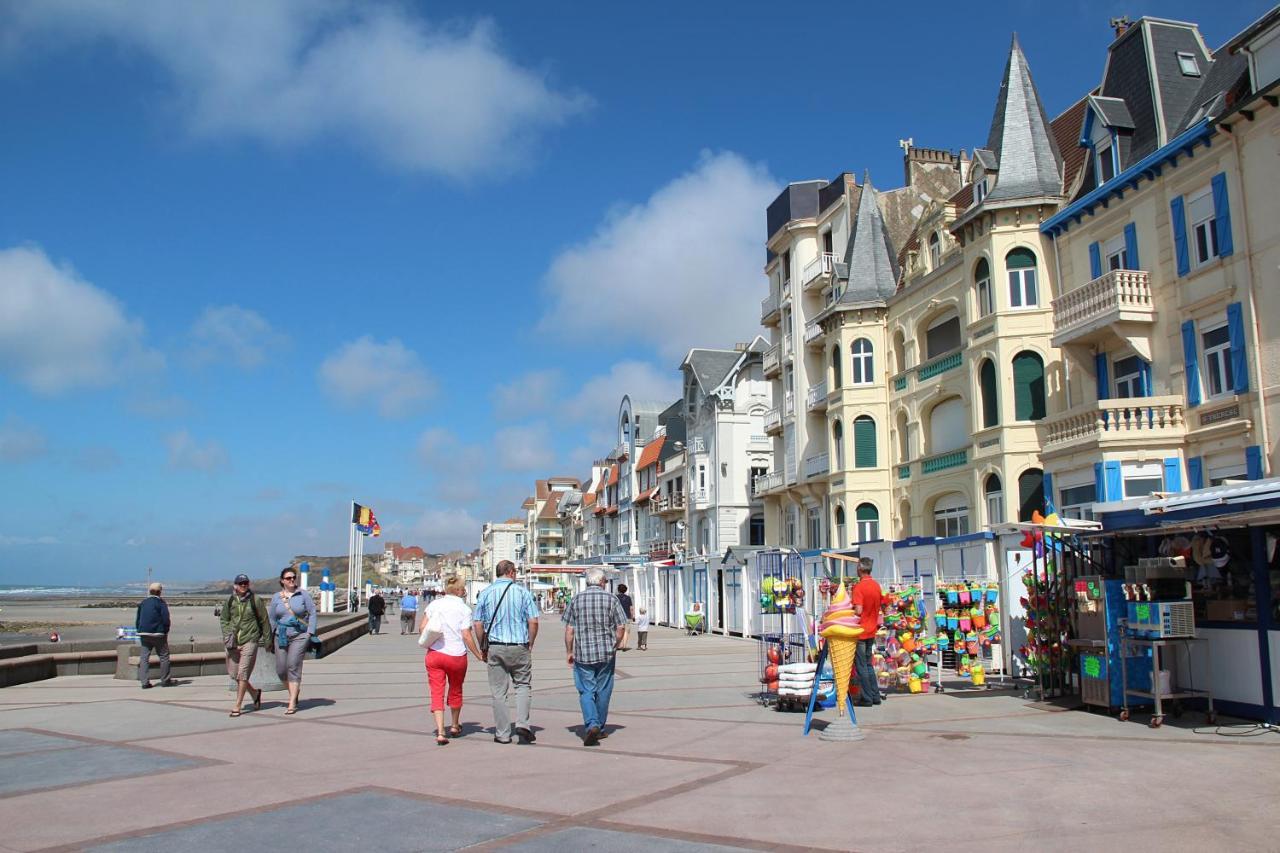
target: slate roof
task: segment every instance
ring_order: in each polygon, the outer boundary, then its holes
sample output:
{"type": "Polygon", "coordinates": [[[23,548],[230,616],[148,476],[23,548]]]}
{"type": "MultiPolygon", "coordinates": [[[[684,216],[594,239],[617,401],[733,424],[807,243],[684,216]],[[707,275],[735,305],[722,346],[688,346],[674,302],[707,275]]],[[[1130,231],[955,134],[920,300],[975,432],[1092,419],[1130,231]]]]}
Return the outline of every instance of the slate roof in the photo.
{"type": "Polygon", "coordinates": [[[1204,77],[1203,83],[1191,101],[1191,105],[1174,130],[1174,136],[1179,135],[1206,115],[1222,116],[1232,105],[1233,100],[1249,91],[1248,61],[1246,55],[1230,53],[1224,46],[1214,54],[1211,65],[1204,77]]]}
{"type": "Polygon", "coordinates": [[[709,349],[700,349],[696,348],[689,351],[684,362],[692,372],[703,394],[709,394],[723,382],[742,356],[741,352],[731,350],[709,349]]]}
{"type": "Polygon", "coordinates": [[[1000,201],[1062,195],[1061,158],[1026,60],[1015,35],[1013,39],[989,134],[987,148],[996,154],[999,166],[994,183],[986,196],[989,201],[1000,201]]]}
{"type": "Polygon", "coordinates": [[[1125,102],[1118,98],[1096,95],[1090,97],[1089,101],[1096,109],[1107,127],[1119,128],[1131,130],[1135,127],[1133,119],[1125,102]]]}
{"type": "Polygon", "coordinates": [[[982,166],[987,171],[994,171],[998,169],[998,160],[996,155],[993,151],[983,148],[974,149],[974,160],[982,166]]]}
{"type": "Polygon", "coordinates": [[[878,203],[878,195],[866,174],[864,179],[857,210],[852,223],[845,256],[848,278],[838,304],[882,303],[894,294],[897,288],[898,269],[890,235],[878,203]]]}

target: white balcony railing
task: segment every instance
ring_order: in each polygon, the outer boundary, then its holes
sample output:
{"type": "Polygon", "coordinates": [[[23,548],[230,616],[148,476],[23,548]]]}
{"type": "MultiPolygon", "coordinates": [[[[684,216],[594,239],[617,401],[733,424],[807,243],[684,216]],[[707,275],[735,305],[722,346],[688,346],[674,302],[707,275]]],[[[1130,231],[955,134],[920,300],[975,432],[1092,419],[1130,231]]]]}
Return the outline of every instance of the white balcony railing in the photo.
{"type": "Polygon", "coordinates": [[[776,344],[764,353],[763,358],[763,371],[766,377],[774,374],[778,372],[780,368],[780,359],[781,349],[780,345],[776,344]]]}
{"type": "Polygon", "coordinates": [[[783,473],[779,471],[769,473],[757,476],[753,483],[753,495],[762,495],[782,487],[783,483],[783,473]]]}
{"type": "Polygon", "coordinates": [[[811,478],[827,474],[830,470],[829,454],[825,452],[809,457],[804,460],[804,471],[806,478],[811,478]]]}
{"type": "Polygon", "coordinates": [[[767,321],[779,312],[780,302],[780,298],[777,292],[772,292],[762,300],[761,309],[761,313],[762,323],[767,321]]]}
{"type": "Polygon", "coordinates": [[[802,287],[808,288],[812,283],[821,281],[823,277],[829,275],[833,271],[836,258],[835,254],[824,252],[804,266],[801,275],[802,287]]]}
{"type": "Polygon", "coordinates": [[[1054,346],[1075,340],[1100,328],[1118,322],[1154,322],[1155,312],[1149,281],[1149,274],[1145,270],[1112,270],[1080,287],[1061,295],[1052,301],[1055,333],[1053,339],[1054,346]]]}
{"type": "Polygon", "coordinates": [[[762,422],[767,433],[781,429],[781,424],[782,416],[781,409],[777,408],[767,411],[762,422]]]}
{"type": "Polygon", "coordinates": [[[781,283],[781,300],[784,301],[791,297],[792,284],[790,279],[787,279],[781,283]]]}
{"type": "Polygon", "coordinates": [[[822,325],[815,321],[812,321],[806,324],[804,332],[804,341],[806,345],[821,345],[822,341],[823,331],[822,325]]]}
{"type": "Polygon", "coordinates": [[[789,332],[784,334],[782,344],[782,350],[784,355],[789,357],[793,355],[793,335],[789,332]]]}
{"type": "Polygon", "coordinates": [[[783,417],[793,416],[795,412],[795,396],[793,391],[786,391],[784,395],[784,400],[782,410],[783,417]]]}
{"type": "Polygon", "coordinates": [[[807,410],[811,411],[821,409],[825,409],[827,405],[828,389],[828,384],[825,380],[813,385],[808,389],[806,403],[807,410]]]}
{"type": "Polygon", "coordinates": [[[1144,445],[1153,442],[1181,440],[1187,433],[1183,398],[1179,396],[1162,396],[1158,397],[1130,398],[1103,401],[1087,407],[1079,407],[1046,422],[1045,445],[1046,451],[1084,443],[1130,440],[1144,445]]]}

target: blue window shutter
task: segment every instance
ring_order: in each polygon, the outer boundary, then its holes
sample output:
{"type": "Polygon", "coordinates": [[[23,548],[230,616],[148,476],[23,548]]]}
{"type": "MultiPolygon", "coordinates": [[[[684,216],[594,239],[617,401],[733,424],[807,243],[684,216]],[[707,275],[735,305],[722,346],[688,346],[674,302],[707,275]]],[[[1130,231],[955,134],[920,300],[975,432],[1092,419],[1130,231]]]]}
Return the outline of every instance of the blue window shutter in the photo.
{"type": "Polygon", "coordinates": [[[1098,242],[1094,242],[1089,244],[1088,248],[1091,274],[1091,280],[1099,278],[1102,274],[1102,267],[1100,251],[1100,246],[1098,242]]]}
{"type": "Polygon", "coordinates": [[[1247,479],[1252,480],[1257,480],[1262,479],[1263,473],[1261,447],[1258,445],[1252,445],[1245,448],[1247,472],[1247,479]]]}
{"type": "Polygon", "coordinates": [[[1147,397],[1152,396],[1152,388],[1151,363],[1141,359],[1139,360],[1140,372],[1140,396],[1147,397]]]}
{"type": "Polygon", "coordinates": [[[1192,457],[1187,460],[1188,480],[1189,488],[1193,490],[1204,488],[1203,467],[1203,461],[1201,457],[1192,457]]]}
{"type": "Polygon", "coordinates": [[[1104,472],[1105,470],[1107,500],[1122,500],[1124,496],[1121,467],[1120,461],[1108,461],[1104,463],[1104,472]]]}
{"type": "Polygon", "coordinates": [[[1183,322],[1181,327],[1184,353],[1185,381],[1188,405],[1192,407],[1199,405],[1201,401],[1197,351],[1195,337],[1195,328],[1194,321],[1188,320],[1183,322]]]}
{"type": "Polygon", "coordinates": [[[1188,274],[1190,269],[1189,252],[1183,196],[1177,196],[1171,200],[1171,222],[1173,227],[1177,273],[1180,277],[1188,274]]]}
{"type": "Polygon", "coordinates": [[[1110,398],[1109,389],[1109,382],[1107,356],[1106,353],[1098,353],[1095,357],[1097,380],[1097,394],[1099,402],[1110,398]]]}
{"type": "Polygon", "coordinates": [[[1054,498],[1052,474],[1046,472],[1043,475],[1043,490],[1045,505],[1045,514],[1048,515],[1056,512],[1056,502],[1054,498]]]}
{"type": "Polygon", "coordinates": [[[1141,269],[1138,251],[1138,244],[1135,224],[1131,222],[1125,225],[1124,230],[1124,238],[1126,258],[1126,265],[1128,269],[1135,270],[1141,269]]]}
{"type": "Polygon", "coordinates": [[[1231,220],[1228,193],[1225,173],[1219,173],[1213,177],[1211,182],[1214,205],[1219,254],[1220,258],[1233,255],[1233,243],[1231,231],[1231,220]]]}
{"type": "Polygon", "coordinates": [[[1164,458],[1164,490],[1167,492],[1182,492],[1180,463],[1177,457],[1164,458]]]}
{"type": "Polygon", "coordinates": [[[1235,393],[1247,393],[1249,386],[1242,307],[1241,303],[1237,302],[1228,304],[1227,311],[1231,364],[1235,393]]]}
{"type": "Polygon", "coordinates": [[[1107,500],[1107,496],[1105,486],[1103,463],[1098,462],[1094,463],[1095,485],[1095,499],[1100,502],[1107,500]]]}

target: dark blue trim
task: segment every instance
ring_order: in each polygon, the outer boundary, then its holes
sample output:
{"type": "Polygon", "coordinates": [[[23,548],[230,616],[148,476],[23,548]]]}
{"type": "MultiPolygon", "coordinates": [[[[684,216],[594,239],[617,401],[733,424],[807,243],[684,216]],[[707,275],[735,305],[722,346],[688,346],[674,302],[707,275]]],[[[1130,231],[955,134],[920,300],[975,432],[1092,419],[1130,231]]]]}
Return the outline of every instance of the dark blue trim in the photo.
{"type": "Polygon", "coordinates": [[[1185,320],[1181,326],[1181,333],[1184,352],[1184,373],[1186,397],[1189,407],[1195,407],[1201,403],[1201,394],[1198,361],[1198,352],[1195,334],[1195,325],[1193,320],[1185,320]]]}
{"type": "Polygon", "coordinates": [[[1179,510],[1173,510],[1157,515],[1147,515],[1140,509],[1128,509],[1103,513],[1101,520],[1105,531],[1118,531],[1155,527],[1161,524],[1198,521],[1204,519],[1217,519],[1247,510],[1251,512],[1255,510],[1280,508],[1280,498],[1261,501],[1254,501],[1244,505],[1219,505],[1179,510]]]}
{"type": "Polygon", "coordinates": [[[1215,230],[1218,241],[1219,257],[1227,257],[1232,255],[1234,251],[1231,229],[1231,218],[1226,177],[1225,173],[1218,173],[1211,178],[1211,183],[1215,212],[1215,230]]]}
{"type": "Polygon", "coordinates": [[[1123,230],[1125,246],[1126,260],[1126,267],[1131,270],[1137,270],[1141,269],[1139,257],[1138,243],[1135,223],[1131,222],[1125,225],[1123,230]]]}
{"type": "Polygon", "coordinates": [[[1200,144],[1211,145],[1211,138],[1217,130],[1206,117],[1164,146],[1123,171],[1111,180],[1093,190],[1077,201],[1067,206],[1043,223],[1040,229],[1042,233],[1056,235],[1066,232],[1074,221],[1078,223],[1083,217],[1092,215],[1096,207],[1107,202],[1113,197],[1120,197],[1128,189],[1137,189],[1142,179],[1151,179],[1160,174],[1161,167],[1166,163],[1176,166],[1178,158],[1200,144]]]}
{"type": "Polygon", "coordinates": [[[1095,241],[1089,244],[1088,249],[1090,268],[1090,280],[1095,280],[1102,276],[1102,271],[1101,248],[1099,242],[1095,241]]]}
{"type": "Polygon", "coordinates": [[[1259,480],[1263,478],[1262,450],[1260,445],[1250,445],[1245,448],[1245,452],[1248,480],[1259,480]]]}
{"type": "Polygon", "coordinates": [[[1229,353],[1232,369],[1233,389],[1237,394],[1246,393],[1249,389],[1248,368],[1242,308],[1241,302],[1234,302],[1227,305],[1226,311],[1228,322],[1229,340],[1230,346],[1229,353]]]}
{"type": "Polygon", "coordinates": [[[1188,479],[1189,490],[1196,490],[1204,487],[1203,468],[1203,461],[1202,457],[1192,457],[1187,459],[1188,479]]]}
{"type": "Polygon", "coordinates": [[[1098,401],[1103,401],[1110,398],[1110,394],[1108,368],[1108,355],[1104,352],[1095,354],[1095,365],[1097,392],[1098,401]]]}

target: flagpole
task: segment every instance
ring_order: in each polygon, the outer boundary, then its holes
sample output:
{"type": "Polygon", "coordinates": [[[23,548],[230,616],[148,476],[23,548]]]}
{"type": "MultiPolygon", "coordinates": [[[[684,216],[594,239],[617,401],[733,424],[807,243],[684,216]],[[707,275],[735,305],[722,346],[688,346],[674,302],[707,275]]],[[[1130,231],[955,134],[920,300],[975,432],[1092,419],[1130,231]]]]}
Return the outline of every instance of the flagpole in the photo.
{"type": "Polygon", "coordinates": [[[347,596],[347,613],[352,612],[351,588],[352,569],[354,560],[355,548],[356,527],[355,522],[355,501],[352,500],[350,516],[348,563],[347,596]]]}

